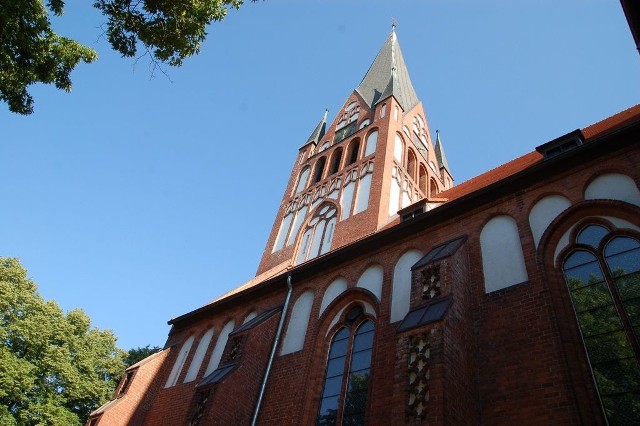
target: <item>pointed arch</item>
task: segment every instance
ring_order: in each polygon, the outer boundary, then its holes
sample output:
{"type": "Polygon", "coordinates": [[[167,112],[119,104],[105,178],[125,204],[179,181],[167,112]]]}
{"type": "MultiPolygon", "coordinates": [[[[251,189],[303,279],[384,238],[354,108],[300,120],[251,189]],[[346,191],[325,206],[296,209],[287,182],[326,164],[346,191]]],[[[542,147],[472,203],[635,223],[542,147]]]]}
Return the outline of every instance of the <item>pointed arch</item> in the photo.
{"type": "Polygon", "coordinates": [[[410,306],[411,282],[411,267],[422,258],[423,253],[417,250],[410,250],[405,253],[399,258],[394,267],[392,287],[391,314],[390,321],[391,323],[402,320],[409,311],[410,306]]]}
{"type": "Polygon", "coordinates": [[[371,266],[365,270],[359,278],[357,282],[356,286],[362,288],[369,290],[377,299],[379,301],[381,300],[382,292],[383,277],[384,271],[381,265],[376,264],[371,266]]]}
{"type": "Polygon", "coordinates": [[[506,215],[501,215],[493,218],[486,223],[480,234],[480,243],[484,280],[485,292],[488,293],[527,281],[528,277],[520,238],[516,221],[513,217],[506,215]]]}
{"type": "Polygon", "coordinates": [[[359,157],[360,144],[360,140],[359,138],[355,138],[349,143],[348,150],[348,165],[354,164],[358,161],[359,157]]]}
{"type": "Polygon", "coordinates": [[[537,247],[541,237],[544,232],[554,219],[563,211],[571,206],[571,203],[565,196],[555,194],[546,196],[537,201],[529,213],[529,223],[534,239],[534,244],[537,247]]]}
{"type": "Polygon", "coordinates": [[[404,158],[405,144],[403,138],[398,134],[395,135],[394,144],[394,158],[396,162],[400,165],[404,165],[404,158]]]}
{"type": "Polygon", "coordinates": [[[234,330],[235,324],[233,320],[231,320],[225,324],[219,335],[215,346],[212,353],[206,370],[204,376],[208,375],[214,371],[218,367],[224,351],[228,338],[229,334],[234,330]]]}
{"type": "Polygon", "coordinates": [[[293,306],[284,338],[281,350],[281,355],[284,355],[302,350],[304,345],[306,335],[311,311],[313,305],[314,295],[313,291],[309,290],[299,296],[293,306]]]}
{"type": "Polygon", "coordinates": [[[324,293],[319,312],[320,317],[329,304],[345,291],[347,290],[347,280],[341,277],[334,280],[327,288],[324,293]]]}
{"type": "Polygon", "coordinates": [[[329,172],[330,175],[337,173],[340,169],[341,161],[342,161],[343,149],[342,147],[338,147],[332,154],[331,160],[331,164],[329,172]]]}
{"type": "Polygon", "coordinates": [[[376,149],[378,137],[378,130],[376,129],[367,135],[364,157],[368,156],[374,153],[376,149]]]}
{"type": "Polygon", "coordinates": [[[419,171],[419,179],[418,177],[420,191],[426,196],[427,194],[427,171],[426,167],[422,164],[420,164],[419,171]]]}
{"type": "Polygon", "coordinates": [[[312,183],[314,184],[318,182],[323,179],[322,178],[324,173],[326,161],[326,157],[323,156],[318,159],[315,164],[312,183]]]}
{"type": "Polygon", "coordinates": [[[297,194],[301,192],[306,188],[308,181],[310,169],[309,166],[305,166],[302,170],[299,175],[297,183],[295,190],[294,195],[297,194]]]}
{"type": "Polygon", "coordinates": [[[412,148],[408,148],[407,153],[407,161],[406,170],[411,179],[415,181],[418,179],[416,179],[417,159],[415,153],[412,148]]]}
{"type": "Polygon", "coordinates": [[[628,404],[640,391],[638,380],[628,379],[640,377],[640,313],[637,308],[640,283],[637,277],[640,272],[640,240],[637,235],[622,235],[616,230],[596,222],[591,224],[588,218],[580,227],[570,243],[570,250],[562,264],[562,271],[575,316],[594,381],[602,403],[604,414],[610,424],[624,424],[640,415],[637,405],[628,404]]]}
{"type": "Polygon", "coordinates": [[[298,248],[295,264],[299,264],[306,261],[314,258],[329,251],[332,244],[334,229],[337,222],[338,210],[337,206],[331,202],[326,202],[319,206],[315,213],[308,222],[301,239],[298,248]]]}
{"type": "Polygon", "coordinates": [[[430,195],[431,197],[435,197],[439,192],[438,186],[437,183],[433,177],[431,178],[430,179],[430,195]]]}
{"type": "Polygon", "coordinates": [[[214,334],[214,328],[209,328],[206,332],[200,339],[193,358],[190,364],[189,368],[185,377],[184,382],[185,383],[195,380],[200,369],[202,363],[205,356],[210,343],[214,334]]]}
{"type": "Polygon", "coordinates": [[[194,336],[192,335],[186,340],[182,346],[174,364],[170,374],[165,384],[165,389],[173,386],[176,384],[182,370],[186,361],[188,355],[190,351],[194,340],[194,336]]]}
{"type": "Polygon", "coordinates": [[[362,303],[356,301],[343,308],[340,312],[338,320],[332,328],[331,339],[327,349],[327,360],[324,370],[324,376],[316,420],[317,424],[348,424],[363,425],[367,408],[367,400],[370,372],[373,361],[373,351],[376,325],[375,319],[370,317],[362,303]]]}

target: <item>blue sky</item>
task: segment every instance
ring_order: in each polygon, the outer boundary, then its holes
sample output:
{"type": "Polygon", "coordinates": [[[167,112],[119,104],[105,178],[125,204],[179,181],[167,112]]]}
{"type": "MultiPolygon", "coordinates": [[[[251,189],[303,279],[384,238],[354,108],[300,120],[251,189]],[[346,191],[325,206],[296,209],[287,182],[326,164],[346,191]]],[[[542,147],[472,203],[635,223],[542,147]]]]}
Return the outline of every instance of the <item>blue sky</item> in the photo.
{"type": "Polygon", "coordinates": [[[521,155],[554,138],[590,124],[638,103],[640,92],[640,60],[618,1],[598,0],[532,1],[408,1],[270,0],[247,4],[213,26],[199,56],[189,59],[181,69],[167,69],[170,79],[159,73],[151,79],[148,60],[121,59],[100,36],[101,16],[86,2],[68,1],[64,17],[54,20],[57,30],[98,50],[99,62],[78,67],[72,75],[74,86],[70,95],[46,86],[34,86],[35,114],[23,118],[0,106],[0,173],[3,201],[0,205],[0,256],[18,257],[47,299],[55,299],[66,311],[79,306],[89,314],[95,326],[114,330],[122,348],[163,344],[169,329],[165,321],[196,308],[254,276],[297,151],[328,107],[330,120],[359,83],[389,33],[392,16],[398,21],[397,34],[417,94],[424,103],[431,131],[439,128],[453,176],[459,183],[521,155]]]}

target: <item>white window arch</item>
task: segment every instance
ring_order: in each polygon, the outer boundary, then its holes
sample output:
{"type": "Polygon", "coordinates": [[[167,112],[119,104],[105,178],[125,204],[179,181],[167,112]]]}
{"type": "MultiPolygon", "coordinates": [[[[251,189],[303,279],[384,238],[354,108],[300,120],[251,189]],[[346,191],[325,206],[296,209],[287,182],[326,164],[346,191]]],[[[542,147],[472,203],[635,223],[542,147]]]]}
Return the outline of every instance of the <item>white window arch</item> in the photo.
{"type": "Polygon", "coordinates": [[[184,380],[184,384],[185,383],[195,380],[200,369],[201,365],[210,343],[212,338],[214,334],[214,329],[210,328],[201,338],[184,380]]]}
{"type": "Polygon", "coordinates": [[[291,314],[283,342],[281,351],[281,355],[292,353],[301,350],[303,348],[314,297],[313,291],[307,291],[298,297],[292,309],[291,314]]]}
{"type": "Polygon", "coordinates": [[[185,342],[182,346],[169,376],[165,385],[165,389],[173,386],[176,384],[186,360],[189,353],[194,340],[194,336],[190,336],[185,342]]]}
{"type": "Polygon", "coordinates": [[[233,331],[235,324],[233,320],[231,320],[225,325],[219,335],[215,346],[208,364],[207,368],[205,372],[205,376],[210,374],[212,372],[218,367],[224,351],[228,338],[229,333],[233,331]]]}
{"type": "Polygon", "coordinates": [[[589,184],[585,191],[585,200],[602,199],[612,199],[627,202],[635,205],[640,206],[640,192],[637,187],[634,180],[630,177],[626,175],[614,173],[600,175],[589,184]]]}
{"type": "Polygon", "coordinates": [[[510,216],[502,215],[495,217],[485,224],[480,235],[480,241],[485,289],[486,293],[502,289],[528,280],[522,247],[516,221],[510,216]]]}
{"type": "Polygon", "coordinates": [[[314,217],[310,220],[304,233],[303,234],[296,258],[296,265],[314,258],[321,254],[328,252],[331,246],[335,226],[337,222],[337,209],[334,204],[327,203],[320,208],[314,217]]]}
{"type": "Polygon", "coordinates": [[[419,250],[410,250],[402,255],[396,263],[394,268],[392,289],[391,312],[391,317],[390,322],[394,322],[402,320],[409,311],[410,305],[411,283],[411,267],[419,261],[423,255],[419,250]]]}
{"type": "Polygon", "coordinates": [[[298,194],[304,190],[307,184],[310,170],[311,169],[307,166],[301,171],[294,194],[298,194]]]}
{"type": "Polygon", "coordinates": [[[404,142],[401,136],[397,134],[395,135],[394,152],[394,158],[399,165],[403,165],[403,159],[405,147],[404,142]]]}
{"type": "Polygon", "coordinates": [[[378,131],[376,130],[372,132],[367,136],[365,151],[364,157],[365,155],[365,157],[374,153],[375,152],[378,138],[378,131]]]}
{"type": "Polygon", "coordinates": [[[534,238],[534,242],[537,247],[541,237],[544,232],[554,219],[563,211],[571,206],[570,202],[566,197],[559,195],[549,195],[539,200],[532,208],[529,215],[529,223],[534,238]]]}
{"type": "Polygon", "coordinates": [[[331,283],[327,288],[324,293],[319,312],[319,315],[321,315],[330,303],[334,300],[343,292],[347,289],[347,283],[346,279],[342,278],[338,278],[331,283]]]}
{"type": "Polygon", "coordinates": [[[363,272],[363,273],[358,280],[356,286],[362,288],[366,289],[370,291],[374,294],[379,301],[381,300],[383,279],[383,270],[382,266],[378,265],[373,265],[363,272]]]}

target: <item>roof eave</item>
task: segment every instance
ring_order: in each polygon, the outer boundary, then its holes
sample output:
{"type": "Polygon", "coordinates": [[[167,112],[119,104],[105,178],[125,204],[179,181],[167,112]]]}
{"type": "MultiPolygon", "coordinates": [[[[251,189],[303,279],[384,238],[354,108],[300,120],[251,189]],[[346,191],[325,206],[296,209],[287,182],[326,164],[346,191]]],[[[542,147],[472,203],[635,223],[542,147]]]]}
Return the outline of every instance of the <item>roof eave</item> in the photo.
{"type": "MultiPolygon", "coordinates": [[[[282,273],[254,286],[175,318],[168,321],[169,326],[190,323],[251,294],[275,290],[274,286],[280,283],[284,287],[289,273],[294,279],[294,283],[326,270],[328,264],[334,267],[338,263],[362,256],[368,252],[379,249],[382,245],[410,237],[427,227],[438,225],[454,219],[459,215],[512,193],[525,184],[535,184],[541,175],[548,177],[566,172],[568,165],[573,165],[599,158],[616,150],[634,144],[640,137],[640,118],[636,119],[623,127],[596,136],[578,148],[560,155],[534,164],[522,170],[454,200],[447,202],[435,209],[427,211],[395,226],[381,231],[300,265],[293,267],[282,273]]],[[[417,206],[425,201],[420,201],[412,206],[417,206]]]]}

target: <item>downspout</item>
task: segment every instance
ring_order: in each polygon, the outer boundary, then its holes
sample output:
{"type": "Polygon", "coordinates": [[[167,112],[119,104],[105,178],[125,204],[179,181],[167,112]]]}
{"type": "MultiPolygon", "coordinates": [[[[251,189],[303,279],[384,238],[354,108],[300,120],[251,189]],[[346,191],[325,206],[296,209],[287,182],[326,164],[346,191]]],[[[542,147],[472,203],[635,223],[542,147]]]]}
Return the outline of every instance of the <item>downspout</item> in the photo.
{"type": "Polygon", "coordinates": [[[282,332],[282,331],[292,292],[292,277],[290,272],[287,277],[287,286],[288,288],[280,319],[277,328],[264,376],[261,386],[260,391],[252,419],[251,426],[256,426],[258,417],[264,396],[267,383],[275,356],[282,332]]]}

